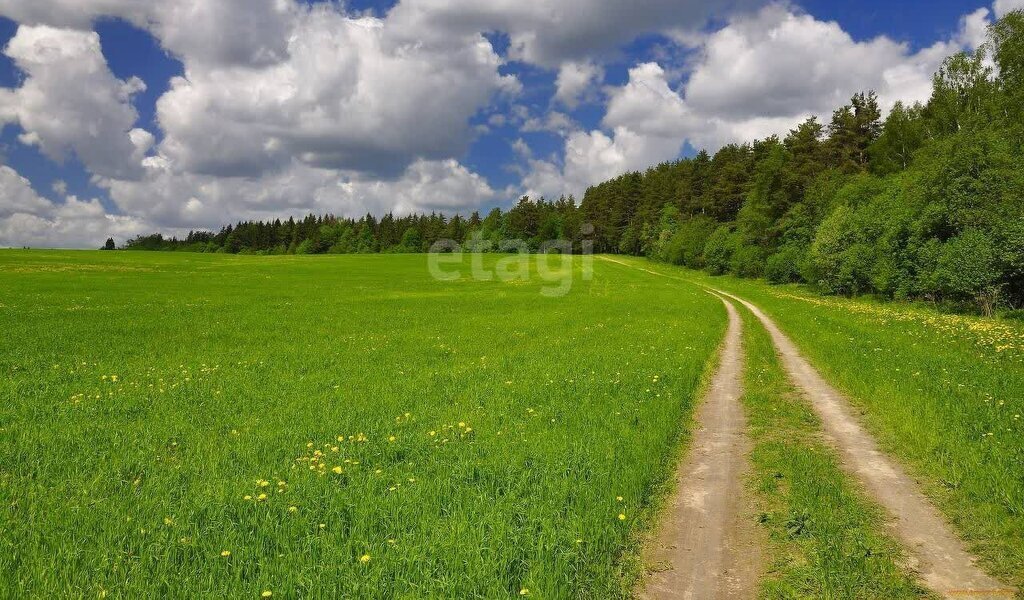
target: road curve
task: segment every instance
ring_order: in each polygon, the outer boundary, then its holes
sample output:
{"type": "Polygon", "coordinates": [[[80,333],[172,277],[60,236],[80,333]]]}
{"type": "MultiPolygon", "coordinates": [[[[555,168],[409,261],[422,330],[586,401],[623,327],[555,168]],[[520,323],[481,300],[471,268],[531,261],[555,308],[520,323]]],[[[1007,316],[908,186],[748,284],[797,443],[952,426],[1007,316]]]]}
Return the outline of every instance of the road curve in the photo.
{"type": "Polygon", "coordinates": [[[732,304],[720,297],[728,310],[729,324],[720,353],[720,363],[696,416],[697,427],[687,457],[677,470],[675,491],[662,516],[661,524],[644,557],[648,572],[640,597],[649,600],[676,599],[754,598],[760,567],[760,554],[756,528],[746,511],[748,506],[743,483],[751,444],[745,435],[745,419],[740,401],[743,375],[742,322],[732,304]]]}
{"type": "Polygon", "coordinates": [[[988,575],[976,565],[977,560],[966,549],[962,541],[956,536],[937,510],[921,492],[916,483],[899,465],[884,454],[854,416],[848,401],[816,371],[768,316],[751,303],[726,292],[713,291],[743,304],[760,320],[770,334],[789,376],[807,397],[822,422],[826,434],[841,453],[845,468],[859,479],[873,498],[893,516],[891,527],[907,549],[912,565],[928,588],[947,598],[1013,598],[1014,590],[988,575]]]}

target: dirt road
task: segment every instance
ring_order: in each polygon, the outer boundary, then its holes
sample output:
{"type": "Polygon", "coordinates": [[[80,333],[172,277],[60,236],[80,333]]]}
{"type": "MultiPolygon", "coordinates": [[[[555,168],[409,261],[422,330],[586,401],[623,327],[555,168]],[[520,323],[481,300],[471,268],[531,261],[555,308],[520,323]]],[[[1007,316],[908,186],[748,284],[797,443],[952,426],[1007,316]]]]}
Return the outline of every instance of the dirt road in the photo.
{"type": "Polygon", "coordinates": [[[863,429],[854,415],[847,400],[814,369],[769,317],[751,303],[723,292],[717,292],[743,304],[759,319],[769,332],[789,376],[808,398],[822,422],[826,434],[841,453],[845,468],[859,479],[873,498],[892,515],[891,526],[896,536],[906,546],[912,565],[927,587],[947,598],[1013,598],[1013,590],[988,575],[976,566],[976,558],[968,553],[963,543],[953,532],[937,510],[921,492],[918,486],[897,463],[881,452],[872,437],[863,429]]]}
{"type": "Polygon", "coordinates": [[[742,325],[736,309],[723,299],[728,311],[729,322],[718,369],[696,416],[697,427],[687,457],[679,467],[676,476],[676,490],[663,516],[662,524],[644,557],[649,573],[640,597],[648,599],[753,598],[756,594],[756,584],[760,569],[760,554],[756,526],[748,508],[743,482],[750,445],[745,435],[745,420],[740,401],[743,380],[742,325]]]}

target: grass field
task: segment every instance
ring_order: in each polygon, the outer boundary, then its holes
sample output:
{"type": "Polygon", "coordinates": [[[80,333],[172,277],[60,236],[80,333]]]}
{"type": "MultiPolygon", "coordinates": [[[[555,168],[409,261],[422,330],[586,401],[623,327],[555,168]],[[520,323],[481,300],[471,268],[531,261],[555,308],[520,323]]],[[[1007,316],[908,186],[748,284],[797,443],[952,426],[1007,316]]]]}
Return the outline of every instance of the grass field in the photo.
{"type": "Polygon", "coordinates": [[[826,377],[849,396],[871,432],[886,451],[901,460],[922,483],[925,490],[993,574],[1024,591],[1024,326],[1019,322],[944,314],[922,307],[818,296],[797,286],[769,286],[761,282],[708,275],[636,260],[638,266],[721,288],[751,301],[766,311],[826,377]]]}
{"type": "Polygon", "coordinates": [[[0,531],[0,587],[12,596],[230,597],[303,597],[489,598],[511,596],[601,598],[627,596],[635,576],[637,543],[684,433],[695,390],[725,329],[725,313],[719,302],[689,285],[670,285],[647,274],[598,263],[592,282],[577,281],[569,295],[555,299],[539,294],[540,281],[436,281],[428,275],[425,256],[273,257],[77,252],[0,251],[0,531]]]}

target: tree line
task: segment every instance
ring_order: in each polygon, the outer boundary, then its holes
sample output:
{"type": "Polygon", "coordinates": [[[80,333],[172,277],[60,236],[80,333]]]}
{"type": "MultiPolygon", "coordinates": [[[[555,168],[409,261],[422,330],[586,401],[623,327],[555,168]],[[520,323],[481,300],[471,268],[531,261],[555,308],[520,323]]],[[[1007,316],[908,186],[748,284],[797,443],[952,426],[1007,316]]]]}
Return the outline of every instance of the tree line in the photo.
{"type": "Polygon", "coordinates": [[[765,278],[774,283],[807,283],[828,294],[872,294],[887,298],[973,304],[988,314],[998,306],[1024,308],[1024,34],[1024,13],[1016,10],[992,25],[987,42],[979,50],[950,56],[934,76],[932,95],[926,103],[896,104],[884,119],[874,92],[857,93],[824,124],[812,116],[784,136],[725,146],[712,155],[706,152],[621,176],[589,188],[579,204],[570,196],[552,200],[524,198],[508,211],[447,217],[437,214],[351,219],[311,215],[300,221],[244,222],[214,232],[192,232],[184,241],[151,234],[127,242],[128,249],[247,253],[423,252],[444,238],[481,250],[506,250],[508,240],[520,240],[533,251],[548,239],[568,239],[579,252],[585,229],[595,251],[643,256],[716,273],[765,278]]]}

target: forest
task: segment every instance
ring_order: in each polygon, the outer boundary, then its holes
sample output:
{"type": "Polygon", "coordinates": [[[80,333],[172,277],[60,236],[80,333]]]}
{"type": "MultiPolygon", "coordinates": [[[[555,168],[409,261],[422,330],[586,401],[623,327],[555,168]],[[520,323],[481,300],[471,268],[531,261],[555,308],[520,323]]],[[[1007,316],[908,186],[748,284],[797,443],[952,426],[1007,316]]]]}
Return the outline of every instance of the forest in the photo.
{"type": "Polygon", "coordinates": [[[463,216],[426,215],[343,218],[311,215],[299,221],[243,222],[216,232],[192,232],[183,240],[154,235],[129,240],[126,249],[245,253],[347,253],[427,251],[438,239],[452,239],[478,250],[508,250],[508,240],[521,240],[533,250],[545,239],[569,239],[580,250],[585,223],[593,226],[594,251],[641,256],[720,274],[765,278],[772,283],[807,283],[827,294],[864,295],[977,307],[983,313],[1024,306],[1024,12],[1010,12],[991,27],[988,42],[976,51],[949,56],[934,77],[931,97],[925,104],[895,104],[885,115],[874,92],[857,93],[825,123],[811,117],[784,136],[736,144],[623,175],[589,188],[579,203],[571,196],[554,200],[523,198],[509,210],[463,216]]]}

